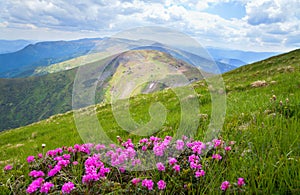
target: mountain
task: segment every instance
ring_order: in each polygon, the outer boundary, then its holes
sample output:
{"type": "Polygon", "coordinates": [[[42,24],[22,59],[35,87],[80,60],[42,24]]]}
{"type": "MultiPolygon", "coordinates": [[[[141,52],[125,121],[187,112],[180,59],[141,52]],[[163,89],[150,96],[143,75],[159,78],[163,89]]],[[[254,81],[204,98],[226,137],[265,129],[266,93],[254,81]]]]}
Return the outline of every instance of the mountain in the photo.
{"type": "Polygon", "coordinates": [[[100,56],[107,56],[111,55],[109,51],[115,50],[120,52],[131,50],[150,50],[161,51],[169,54],[176,59],[184,61],[197,67],[207,72],[214,73],[214,74],[223,73],[231,70],[237,68],[237,66],[233,66],[229,64],[218,61],[214,61],[188,52],[173,48],[167,46],[159,43],[153,43],[144,39],[142,43],[135,41],[131,40],[119,39],[105,38],[97,43],[97,47],[96,47],[87,55],[85,55],[61,62],[47,66],[40,66],[35,69],[31,76],[36,76],[51,73],[62,71],[81,66],[83,63],[95,61],[100,56]],[[149,45],[147,46],[139,46],[141,45],[149,45]]]}
{"type": "MultiPolygon", "coordinates": [[[[290,52],[238,68],[222,75],[226,88],[227,99],[226,105],[225,122],[216,137],[225,141],[220,143],[231,147],[226,151],[221,147],[216,149],[217,154],[223,156],[221,160],[212,159],[211,153],[200,157],[205,160],[202,164],[205,173],[205,179],[192,177],[195,171],[189,173],[184,165],[179,173],[173,178],[166,175],[167,185],[172,188],[177,185],[170,184],[174,178],[181,177],[184,181],[177,187],[181,190],[183,185],[187,185],[187,190],[194,189],[204,190],[197,194],[216,194],[221,193],[220,186],[224,181],[228,181],[232,184],[226,193],[267,194],[299,194],[299,175],[300,171],[299,160],[300,152],[299,147],[300,103],[300,49],[290,52]],[[239,187],[235,184],[240,177],[245,178],[246,185],[239,187]],[[263,85],[251,85],[256,82],[264,80],[263,85]]],[[[26,189],[34,178],[26,176],[29,172],[26,158],[30,155],[35,155],[35,160],[41,162],[42,160],[36,157],[38,153],[44,154],[48,151],[56,148],[65,149],[76,144],[84,143],[73,115],[76,112],[66,112],[26,126],[0,133],[0,164],[1,168],[8,164],[14,165],[12,171],[0,171],[0,191],[4,194],[11,194],[14,189],[16,194],[25,194],[26,189]],[[45,148],[40,144],[46,144],[45,148]]],[[[130,118],[141,126],[158,117],[151,115],[154,102],[164,106],[167,115],[159,128],[153,130],[153,135],[161,138],[167,135],[175,137],[178,133],[178,128],[183,124],[181,118],[183,114],[180,99],[171,88],[149,94],[141,94],[130,98],[130,118]]],[[[125,141],[130,138],[136,146],[142,137],[124,129],[120,124],[116,117],[113,105],[102,103],[79,111],[82,116],[89,116],[92,112],[96,113],[97,124],[101,125],[106,136],[119,147],[117,135],[125,141]]],[[[200,115],[194,118],[192,122],[197,124],[194,140],[203,140],[213,118],[211,94],[203,79],[190,85],[195,89],[200,104],[199,109],[200,115]]],[[[123,182],[113,174],[108,174],[106,178],[100,181],[93,181],[97,186],[102,186],[117,193],[127,193],[122,189],[134,186],[127,183],[134,178],[145,178],[145,175],[156,175],[158,181],[163,173],[158,173],[153,170],[147,171],[126,172],[123,182]]],[[[74,179],[73,172],[84,173],[83,152],[71,157],[81,160],[78,165],[74,166],[70,164],[60,172],[61,177],[51,177],[52,181],[57,182],[53,190],[62,190],[56,179],[63,178],[61,183],[65,182],[64,176],[74,179]]],[[[183,151],[178,159],[186,162],[190,154],[183,151]]],[[[35,161],[30,166],[40,170],[35,161]]],[[[173,172],[172,167],[167,164],[169,173],[173,172]]],[[[187,127],[185,134],[192,128],[187,127]]],[[[48,166],[48,157],[44,167],[48,166]]],[[[26,114],[31,114],[28,110],[26,114]]],[[[141,188],[137,190],[147,190],[141,188]]],[[[46,167],[44,170],[49,171],[46,167]]]]}
{"type": "Polygon", "coordinates": [[[239,67],[247,64],[247,63],[238,59],[222,58],[224,59],[217,59],[217,61],[223,63],[232,65],[236,67],[239,67]]]}
{"type": "MultiPolygon", "coordinates": [[[[169,48],[159,43],[155,43],[149,46],[144,46],[135,48],[135,50],[143,49],[152,50],[162,51],[168,53],[177,59],[182,60],[199,68],[207,72],[218,74],[222,73],[227,72],[236,68],[238,66],[234,66],[228,63],[219,61],[212,61],[212,60],[205,57],[202,57],[192,53],[178,49],[169,48]]],[[[206,56],[205,53],[204,56],[206,56]]]]}
{"type": "MultiPolygon", "coordinates": [[[[185,61],[202,69],[207,72],[216,73],[223,73],[234,69],[238,67],[254,61],[258,61],[277,54],[273,52],[253,52],[234,50],[230,50],[208,47],[206,51],[210,52],[206,56],[211,55],[215,62],[213,62],[207,57],[199,56],[189,52],[174,48],[171,48],[162,44],[147,40],[132,40],[117,38],[105,38],[82,39],[71,41],[59,41],[39,42],[34,44],[30,44],[21,50],[10,53],[0,54],[0,78],[19,78],[46,74],[65,70],[80,66],[82,65],[81,61],[86,58],[85,54],[89,54],[89,59],[92,54],[97,53],[101,55],[108,55],[117,52],[121,53],[128,50],[147,49],[161,51],[168,53],[177,59],[185,61]],[[211,65],[216,62],[217,68],[211,65]]],[[[25,44],[26,41],[19,42],[25,44]]]]}
{"type": "MultiPolygon", "coordinates": [[[[76,77],[77,68],[58,72],[37,77],[33,77],[10,79],[0,79],[0,130],[18,127],[24,125],[41,120],[58,113],[63,113],[72,109],[72,97],[74,81],[76,77]]],[[[103,72],[101,77],[97,76],[93,78],[89,76],[82,81],[83,90],[88,90],[97,84],[96,102],[100,102],[109,98],[108,92],[117,88],[117,84],[122,82],[122,78],[134,75],[131,79],[134,80],[137,74],[140,81],[149,80],[148,84],[142,86],[139,90],[135,90],[135,94],[144,93],[148,93],[163,89],[167,87],[158,83],[161,81],[167,82],[168,79],[173,79],[171,83],[175,84],[174,79],[178,75],[183,75],[187,79],[186,83],[177,83],[177,86],[185,85],[193,81],[200,80],[202,77],[199,70],[195,67],[172,57],[171,55],[157,51],[145,51],[141,50],[137,51],[130,51],[114,56],[86,64],[84,68],[94,74],[103,72]],[[148,67],[148,73],[152,72],[153,78],[147,78],[143,71],[139,73],[138,70],[143,70],[148,67]],[[162,73],[163,70],[163,76],[154,76],[158,73],[162,73]]],[[[80,107],[89,106],[84,102],[80,107]]]]}
{"type": "Polygon", "coordinates": [[[214,59],[218,60],[227,59],[238,60],[247,64],[259,61],[279,54],[278,52],[258,52],[248,51],[234,50],[218,48],[210,47],[206,47],[207,50],[214,59]]]}
{"type": "Polygon", "coordinates": [[[81,65],[78,59],[83,59],[83,56],[87,54],[99,53],[101,55],[108,55],[109,53],[113,53],[117,51],[121,53],[128,50],[134,50],[138,48],[143,49],[149,49],[167,52],[178,59],[183,60],[198,67],[200,67],[207,72],[216,73],[222,73],[236,68],[236,66],[226,62],[216,60],[216,63],[219,70],[212,68],[210,59],[205,58],[188,52],[173,48],[147,40],[139,40],[139,41],[116,38],[96,38],[92,39],[83,39],[71,41],[59,41],[39,42],[34,44],[30,44],[24,48],[18,51],[10,53],[0,54],[0,78],[19,78],[37,75],[41,75],[73,68],[81,65]]]}
{"type": "Polygon", "coordinates": [[[37,41],[27,40],[0,40],[0,54],[9,53],[15,52],[22,49],[26,46],[30,44],[32,44],[36,42],[37,41]]]}
{"type": "Polygon", "coordinates": [[[0,54],[0,77],[5,78],[20,77],[24,77],[29,76],[34,72],[34,67],[41,66],[48,66],[48,65],[60,62],[76,57],[83,55],[87,53],[94,47],[96,42],[101,39],[83,39],[72,41],[59,41],[43,42],[39,42],[34,44],[30,44],[24,48],[18,51],[12,53],[0,54]]]}

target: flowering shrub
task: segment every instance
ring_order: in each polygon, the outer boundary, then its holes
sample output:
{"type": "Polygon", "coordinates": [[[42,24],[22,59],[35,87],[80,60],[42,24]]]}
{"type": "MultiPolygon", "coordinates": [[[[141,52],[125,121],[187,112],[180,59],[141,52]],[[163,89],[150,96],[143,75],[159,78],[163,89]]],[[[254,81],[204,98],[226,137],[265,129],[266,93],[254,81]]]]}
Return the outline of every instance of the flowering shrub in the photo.
{"type": "MultiPolygon", "coordinates": [[[[124,141],[119,137],[120,146],[113,144],[107,146],[100,144],[95,145],[90,143],[80,145],[76,144],[72,147],[64,147],[47,151],[45,155],[40,153],[36,156],[28,156],[27,163],[29,170],[28,176],[31,181],[26,187],[26,189],[14,189],[21,193],[24,191],[29,194],[37,193],[52,194],[62,193],[63,194],[100,194],[112,192],[129,194],[140,193],[184,193],[196,188],[195,186],[205,185],[207,181],[206,176],[209,172],[210,168],[226,160],[227,156],[232,150],[234,142],[225,143],[222,139],[216,139],[211,142],[206,143],[188,138],[184,136],[180,139],[174,141],[171,136],[166,136],[164,139],[153,136],[149,138],[143,138],[135,145],[130,139],[124,141]],[[144,162],[154,163],[153,169],[147,170],[142,169],[144,162]],[[154,155],[149,157],[148,154],[154,155]]],[[[229,190],[235,190],[228,181],[224,181],[221,185],[219,190],[224,191],[229,190]]],[[[239,192],[245,184],[244,178],[238,178],[236,185],[239,192]]],[[[7,165],[4,169],[7,173],[12,169],[12,165],[7,165]]]]}

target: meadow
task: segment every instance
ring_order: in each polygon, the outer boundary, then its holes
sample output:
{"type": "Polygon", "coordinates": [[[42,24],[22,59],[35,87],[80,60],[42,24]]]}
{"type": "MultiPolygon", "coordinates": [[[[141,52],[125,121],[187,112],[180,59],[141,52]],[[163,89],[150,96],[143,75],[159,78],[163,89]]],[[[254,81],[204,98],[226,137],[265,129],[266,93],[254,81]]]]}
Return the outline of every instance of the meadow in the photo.
{"type": "MultiPolygon", "coordinates": [[[[96,145],[85,145],[81,139],[77,131],[72,111],[66,113],[53,116],[45,120],[26,126],[6,131],[0,133],[0,165],[1,169],[0,188],[0,194],[25,194],[30,186],[38,192],[43,188],[38,187],[47,184],[43,189],[43,193],[56,194],[60,192],[79,194],[97,194],[101,193],[118,194],[216,194],[220,193],[237,194],[300,194],[300,188],[300,89],[300,50],[296,50],[289,53],[270,58],[259,62],[242,67],[222,75],[226,89],[227,102],[225,122],[216,139],[210,143],[202,142],[211,117],[211,101],[208,89],[204,80],[192,84],[201,105],[200,110],[198,130],[193,140],[186,138],[176,138],[176,133],[180,119],[180,103],[174,92],[170,88],[147,95],[138,95],[130,98],[130,110],[132,118],[137,122],[143,124],[150,120],[149,109],[152,102],[161,102],[167,110],[167,117],[162,127],[152,136],[137,136],[122,130],[115,119],[110,104],[96,104],[97,117],[106,134],[119,145],[104,149],[96,145]],[[155,147],[163,145],[168,149],[173,143],[176,148],[184,142],[180,155],[170,156],[163,152],[162,156],[167,156],[162,163],[165,169],[156,164],[156,168],[145,171],[131,171],[121,166],[112,166],[106,162],[111,162],[112,157],[105,154],[110,151],[120,154],[140,150],[147,142],[148,150],[156,159],[155,147]],[[89,170],[97,170],[97,177],[87,177],[89,170]],[[59,163],[61,169],[52,171],[53,175],[48,173],[59,163]],[[194,150],[198,143],[203,148],[198,152],[194,150]],[[198,164],[195,169],[191,162],[198,164]],[[171,136],[175,138],[170,143],[171,136]],[[37,174],[34,170],[43,172],[37,174]]],[[[136,158],[127,157],[130,163],[136,158]]]]}

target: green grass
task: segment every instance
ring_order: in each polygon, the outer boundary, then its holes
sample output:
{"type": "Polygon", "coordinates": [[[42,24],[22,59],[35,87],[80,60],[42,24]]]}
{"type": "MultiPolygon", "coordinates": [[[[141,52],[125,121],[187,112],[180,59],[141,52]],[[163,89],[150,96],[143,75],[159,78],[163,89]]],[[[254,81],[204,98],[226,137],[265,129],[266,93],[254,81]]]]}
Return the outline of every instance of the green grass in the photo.
{"type": "MultiPolygon", "coordinates": [[[[40,76],[14,79],[0,79],[0,130],[11,129],[26,125],[42,120],[59,113],[64,113],[72,109],[72,96],[74,80],[76,79],[77,67],[83,64],[90,67],[97,66],[96,71],[100,71],[100,67],[105,65],[105,60],[108,54],[104,52],[76,58],[54,65],[45,68],[61,67],[61,69],[53,70],[53,73],[40,76]],[[64,65],[74,69],[58,72],[64,69],[60,65],[64,65]]],[[[156,51],[141,51],[135,51],[127,52],[116,58],[112,59],[103,72],[103,75],[108,75],[101,86],[99,86],[101,82],[98,82],[98,87],[96,93],[96,103],[109,99],[109,93],[114,86],[120,83],[120,78],[126,76],[132,78],[129,74],[130,68],[141,69],[142,81],[147,76],[141,67],[145,67],[144,63],[147,63],[148,71],[156,64],[161,70],[151,71],[156,72],[163,71],[167,75],[176,72],[168,70],[173,66],[177,66],[182,68],[188,79],[201,79],[199,71],[195,71],[195,67],[189,65],[173,58],[169,55],[156,51]],[[127,67],[119,66],[119,61],[137,56],[141,53],[142,57],[134,63],[125,63],[127,67]]],[[[95,82],[95,78],[84,82],[85,87],[88,88],[95,82]]],[[[139,90],[138,93],[143,90],[139,90]]]]}
{"type": "MultiPolygon", "coordinates": [[[[236,141],[235,152],[219,164],[214,164],[206,176],[205,186],[198,187],[193,192],[213,194],[218,190],[221,182],[225,180],[235,181],[237,177],[244,177],[246,181],[246,194],[300,194],[300,188],[300,79],[300,49],[292,52],[239,68],[223,75],[227,96],[227,106],[225,122],[218,137],[228,141],[232,140],[236,141]],[[258,80],[265,80],[269,85],[255,88],[250,84],[258,80]],[[276,95],[276,102],[269,99],[274,95],[276,95]],[[279,100],[283,102],[281,107],[279,100]]],[[[72,112],[55,116],[48,119],[23,127],[0,133],[0,151],[1,167],[9,163],[24,162],[28,155],[34,155],[42,151],[41,143],[47,144],[46,149],[53,149],[57,147],[74,145],[82,142],[76,129],[72,112]]],[[[130,109],[132,118],[138,123],[145,124],[150,120],[149,109],[151,102],[162,102],[167,110],[167,120],[155,135],[162,137],[166,135],[174,135],[179,125],[180,115],[179,102],[174,93],[170,89],[151,94],[134,96],[130,100],[130,109]]],[[[97,105],[97,115],[100,123],[108,136],[115,141],[118,135],[124,139],[131,138],[136,141],[141,137],[129,133],[121,128],[116,121],[109,104],[97,105]]],[[[204,81],[200,81],[192,85],[199,96],[199,101],[201,102],[200,113],[209,115],[207,119],[199,116],[199,126],[196,138],[202,140],[209,122],[211,105],[210,97],[204,81]]],[[[1,173],[1,182],[6,183],[7,177],[1,173]]]]}

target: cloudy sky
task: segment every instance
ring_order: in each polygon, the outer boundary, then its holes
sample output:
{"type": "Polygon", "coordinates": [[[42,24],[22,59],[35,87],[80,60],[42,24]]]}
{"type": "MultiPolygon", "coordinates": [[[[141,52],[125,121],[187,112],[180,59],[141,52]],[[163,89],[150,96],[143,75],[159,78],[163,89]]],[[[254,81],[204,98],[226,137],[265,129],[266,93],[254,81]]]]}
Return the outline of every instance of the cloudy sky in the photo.
{"type": "Polygon", "coordinates": [[[168,27],[185,33],[195,39],[204,46],[209,46],[225,48],[259,51],[288,51],[296,48],[300,48],[300,0],[179,0],[169,0],[165,1],[155,0],[68,0],[7,0],[5,1],[0,1],[0,39],[59,40],[68,40],[89,37],[100,37],[109,36],[130,28],[155,25],[159,26],[168,27]]]}

